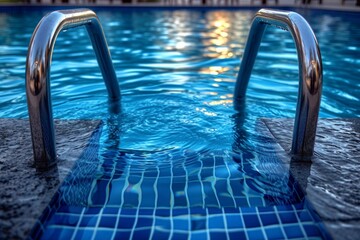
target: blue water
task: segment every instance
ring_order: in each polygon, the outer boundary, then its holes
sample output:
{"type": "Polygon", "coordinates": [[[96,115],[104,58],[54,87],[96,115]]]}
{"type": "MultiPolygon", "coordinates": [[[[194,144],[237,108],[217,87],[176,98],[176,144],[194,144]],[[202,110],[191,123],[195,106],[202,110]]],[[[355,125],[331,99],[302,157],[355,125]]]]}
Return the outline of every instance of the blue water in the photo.
{"type": "MultiPolygon", "coordinates": [[[[121,113],[109,114],[106,89],[85,29],[71,29],[60,34],[56,43],[51,67],[51,88],[54,117],[64,119],[100,119],[105,122],[98,135],[97,149],[90,149],[92,158],[83,157],[60,190],[50,215],[45,238],[55,236],[81,238],[95,237],[100,231],[113,237],[117,234],[139,234],[138,238],[161,235],[191,237],[208,237],[233,227],[225,237],[230,239],[232,231],[250,238],[260,236],[287,238],[323,237],[316,219],[305,203],[303,194],[291,177],[288,170],[275,155],[279,149],[257,120],[262,117],[295,117],[298,86],[298,64],[295,46],[289,33],[276,28],[269,28],[264,37],[249,85],[245,110],[238,113],[233,108],[232,97],[236,76],[250,24],[254,11],[224,11],[148,10],[107,11],[99,9],[97,13],[104,28],[122,93],[121,113]],[[111,224],[122,221],[120,215],[133,222],[128,228],[122,225],[117,228],[111,224]],[[267,227],[264,215],[276,215],[277,221],[267,227]],[[210,219],[216,219],[215,225],[219,224],[218,230],[209,233],[210,219]],[[232,226],[233,220],[227,218],[238,217],[241,212],[243,217],[232,226]],[[166,209],[166,213],[149,212],[148,209],[166,209]],[[108,217],[112,219],[107,226],[100,223],[108,217]],[[301,235],[291,234],[300,231],[301,235]],[[84,219],[89,220],[82,225],[84,219]]],[[[317,37],[322,53],[324,69],[324,84],[320,117],[360,117],[359,103],[360,87],[357,76],[360,72],[360,61],[357,57],[360,46],[360,19],[350,14],[339,15],[323,12],[304,12],[317,37]]],[[[0,118],[27,118],[24,74],[28,42],[37,23],[47,11],[0,12],[0,93],[0,118]]]]}
{"type": "MultiPolygon", "coordinates": [[[[167,11],[151,10],[107,11],[101,9],[96,12],[102,22],[111,52],[122,93],[122,112],[121,116],[122,142],[124,148],[134,148],[151,149],[185,147],[201,148],[205,145],[213,146],[230,144],[234,125],[232,97],[235,80],[247,35],[251,18],[256,11],[189,11],[181,10],[167,11]],[[148,136],[146,143],[142,140],[144,135],[148,136]],[[182,135],[181,139],[172,137],[182,135]]],[[[51,88],[54,117],[66,119],[104,119],[108,117],[107,94],[91,45],[84,28],[62,32],[56,42],[51,71],[51,88]]],[[[360,91],[357,77],[360,70],[360,63],[357,57],[360,45],[358,17],[344,14],[336,16],[331,13],[307,12],[304,16],[309,20],[319,41],[323,59],[324,71],[324,86],[320,113],[320,117],[360,117],[359,101],[360,91]]],[[[245,126],[260,117],[294,117],[296,106],[298,86],[298,65],[295,47],[289,33],[275,28],[269,28],[266,33],[257,58],[249,85],[246,112],[245,126]]],[[[0,80],[0,118],[28,118],[24,83],[25,65],[28,42],[37,23],[47,11],[0,12],[0,30],[0,80]]]]}

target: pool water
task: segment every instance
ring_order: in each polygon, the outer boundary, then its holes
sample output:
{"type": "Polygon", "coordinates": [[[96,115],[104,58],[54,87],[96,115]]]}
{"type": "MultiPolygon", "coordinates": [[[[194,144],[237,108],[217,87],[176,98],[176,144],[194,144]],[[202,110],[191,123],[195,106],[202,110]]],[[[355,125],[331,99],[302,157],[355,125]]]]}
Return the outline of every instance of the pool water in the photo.
{"type": "MultiPolygon", "coordinates": [[[[120,113],[111,111],[108,106],[106,90],[85,28],[71,29],[60,34],[55,46],[51,72],[51,89],[54,117],[64,119],[103,119],[103,124],[69,176],[61,187],[35,228],[32,237],[85,239],[101,237],[146,238],[248,238],[327,238],[328,236],[299,187],[277,155],[281,151],[258,119],[262,117],[295,117],[298,86],[298,64],[295,46],[289,33],[276,28],[269,28],[264,36],[249,84],[246,104],[243,111],[235,112],[232,101],[233,90],[251,20],[256,11],[246,10],[155,10],[146,9],[106,10],[101,8],[96,10],[105,32],[120,85],[122,96],[120,113]]],[[[355,15],[305,11],[304,16],[313,28],[321,47],[324,69],[324,85],[320,117],[360,117],[359,103],[360,87],[357,76],[360,72],[360,60],[356,57],[360,47],[360,19],[355,15]]],[[[2,56],[0,60],[0,118],[27,118],[24,74],[28,42],[36,25],[47,10],[14,10],[0,12],[0,52],[2,56]]]]}

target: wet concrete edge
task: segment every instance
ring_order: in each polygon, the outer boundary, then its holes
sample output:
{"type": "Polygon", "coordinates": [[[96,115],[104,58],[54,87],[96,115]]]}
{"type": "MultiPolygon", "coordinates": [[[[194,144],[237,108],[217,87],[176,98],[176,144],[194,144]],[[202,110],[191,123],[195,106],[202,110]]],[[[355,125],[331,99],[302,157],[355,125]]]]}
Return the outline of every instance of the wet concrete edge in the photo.
{"type": "Polygon", "coordinates": [[[358,168],[360,161],[360,119],[320,119],[318,123],[314,155],[311,161],[301,161],[292,159],[290,155],[293,125],[293,119],[260,119],[265,123],[269,130],[286,154],[280,154],[289,165],[290,170],[295,179],[299,182],[305,193],[307,198],[316,212],[321,218],[327,229],[334,239],[360,239],[360,186],[358,182],[360,175],[358,168]]]}
{"type": "Polygon", "coordinates": [[[38,172],[34,166],[32,154],[32,144],[30,134],[29,123],[27,119],[0,119],[0,227],[0,239],[24,239],[28,236],[36,221],[38,219],[60,185],[71,170],[76,162],[79,158],[88,144],[93,132],[101,126],[101,120],[55,120],[56,138],[56,144],[58,159],[58,166],[47,172],[38,172]]]}

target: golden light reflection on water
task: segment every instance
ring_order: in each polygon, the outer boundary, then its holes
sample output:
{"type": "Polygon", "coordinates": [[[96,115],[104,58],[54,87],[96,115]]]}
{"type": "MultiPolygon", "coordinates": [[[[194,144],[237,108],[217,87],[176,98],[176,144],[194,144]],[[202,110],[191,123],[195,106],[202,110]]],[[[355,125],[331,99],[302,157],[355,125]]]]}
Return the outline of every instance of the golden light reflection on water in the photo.
{"type": "Polygon", "coordinates": [[[226,99],[222,100],[217,100],[209,102],[205,102],[205,104],[210,106],[225,105],[232,105],[233,101],[232,99],[226,99]]]}
{"type": "Polygon", "coordinates": [[[231,23],[231,19],[229,14],[225,12],[218,12],[208,16],[208,21],[207,28],[213,30],[204,34],[204,39],[203,43],[206,48],[204,55],[206,57],[217,58],[221,59],[230,58],[235,55],[229,47],[230,37],[230,31],[232,26],[231,23]]]}
{"type": "MultiPolygon", "coordinates": [[[[238,21],[245,17],[240,14],[225,12],[210,12],[205,14],[206,21],[197,24],[204,25],[205,31],[197,32],[197,26],[192,23],[194,16],[192,13],[179,11],[174,12],[169,13],[165,30],[167,38],[163,43],[163,49],[168,52],[177,52],[176,59],[186,59],[187,54],[194,50],[194,39],[196,39],[201,47],[201,49],[198,48],[194,51],[198,51],[198,57],[203,57],[213,59],[224,59],[238,58],[241,52],[239,50],[245,41],[243,31],[244,30],[243,21],[238,21]]],[[[208,85],[210,91],[203,92],[204,95],[214,96],[213,101],[205,103],[210,106],[221,105],[228,105],[232,104],[232,97],[222,91],[225,91],[224,86],[228,83],[235,83],[236,77],[222,78],[224,74],[232,73],[233,69],[229,66],[215,63],[215,61],[210,64],[202,66],[195,70],[201,74],[210,75],[206,78],[210,78],[208,85]]],[[[181,62],[182,66],[186,68],[187,62],[181,62]]],[[[204,114],[209,115],[208,111],[201,110],[204,114]]],[[[192,67],[190,61],[189,68],[192,67]]]]}
{"type": "Polygon", "coordinates": [[[201,94],[206,95],[215,96],[219,94],[216,92],[202,92],[201,94]]]}
{"type": "Polygon", "coordinates": [[[201,108],[197,107],[196,110],[196,111],[201,112],[206,115],[209,116],[217,116],[217,114],[213,112],[208,111],[206,108],[201,108]]]}
{"type": "Polygon", "coordinates": [[[200,69],[200,73],[213,75],[217,75],[221,73],[223,73],[229,70],[229,67],[214,66],[210,66],[212,67],[204,68],[200,69]]]}

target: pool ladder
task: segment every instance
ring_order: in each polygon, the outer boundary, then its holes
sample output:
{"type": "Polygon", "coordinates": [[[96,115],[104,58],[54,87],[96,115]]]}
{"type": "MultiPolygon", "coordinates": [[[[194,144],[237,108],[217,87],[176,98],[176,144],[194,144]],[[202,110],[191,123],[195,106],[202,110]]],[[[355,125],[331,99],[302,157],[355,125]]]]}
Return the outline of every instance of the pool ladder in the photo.
{"type": "MultiPolygon", "coordinates": [[[[45,16],[39,23],[33,33],[29,46],[26,65],[26,90],[33,149],[35,164],[39,170],[45,170],[56,164],[56,157],[55,138],[50,90],[50,68],[53,50],[58,35],[62,30],[79,26],[85,26],[90,37],[111,102],[116,102],[120,100],[120,90],[105,37],[99,20],[93,11],[86,9],[55,11],[45,16]]],[[[322,86],[322,65],[319,47],[314,34],[307,22],[298,14],[293,12],[261,9],[254,17],[236,83],[234,98],[235,107],[245,98],[245,93],[258,50],[266,26],[273,25],[290,31],[295,41],[298,54],[300,74],[298,99],[292,143],[292,155],[297,156],[311,156],[313,153],[322,86]]]]}
{"type": "Polygon", "coordinates": [[[293,133],[291,152],[294,158],[298,158],[304,160],[308,159],[313,155],[318,117],[319,113],[322,89],[322,61],[319,46],[315,35],[306,20],[300,15],[294,12],[274,10],[262,9],[256,13],[252,23],[237,78],[234,95],[234,102],[235,106],[242,105],[245,95],[249,80],[261,41],[262,37],[267,26],[271,25],[289,31],[294,39],[297,51],[299,66],[299,84],[297,105],[293,133]]]}
{"type": "Polygon", "coordinates": [[[35,164],[38,169],[47,169],[56,163],[56,159],[55,138],[52,109],[50,90],[50,69],[53,51],[58,34],[63,30],[80,26],[85,26],[91,41],[109,96],[110,101],[120,101],[120,90],[108,47],[99,19],[93,11],[86,9],[77,9],[75,10],[70,10],[54,11],[42,18],[33,33],[29,46],[26,65],[26,88],[28,108],[33,148],[35,164]]]}

